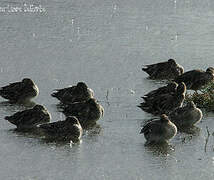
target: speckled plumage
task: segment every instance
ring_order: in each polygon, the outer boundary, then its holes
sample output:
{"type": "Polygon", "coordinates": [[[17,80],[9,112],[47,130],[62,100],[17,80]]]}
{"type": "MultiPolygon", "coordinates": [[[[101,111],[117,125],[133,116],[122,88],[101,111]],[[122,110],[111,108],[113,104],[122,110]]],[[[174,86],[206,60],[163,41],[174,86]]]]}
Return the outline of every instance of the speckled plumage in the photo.
{"type": "Polygon", "coordinates": [[[12,83],[6,86],[0,88],[0,96],[1,96],[6,99],[13,103],[20,103],[28,101],[33,98],[37,96],[39,92],[39,90],[37,86],[32,80],[28,78],[24,78],[21,82],[18,82],[12,83]]]}
{"type": "Polygon", "coordinates": [[[142,70],[149,74],[150,78],[153,79],[173,79],[182,74],[183,74],[184,70],[182,66],[176,63],[174,59],[170,59],[167,61],[154,64],[146,65],[145,64],[145,68],[142,68],[142,70]]]}
{"type": "Polygon", "coordinates": [[[39,124],[45,123],[50,121],[51,117],[49,113],[45,107],[41,105],[37,105],[33,107],[33,108],[22,111],[16,113],[11,116],[7,116],[6,115],[5,120],[7,120],[11,123],[17,126],[17,129],[26,129],[34,127],[39,124]]]}
{"type": "Polygon", "coordinates": [[[102,106],[98,103],[97,102],[94,98],[91,98],[87,101],[83,102],[79,102],[67,105],[68,106],[63,107],[63,113],[67,116],[75,116],[77,117],[79,121],[82,126],[82,127],[86,127],[84,126],[91,123],[95,123],[98,119],[102,117],[104,113],[104,110],[102,106]]]}
{"type": "Polygon", "coordinates": [[[206,72],[201,70],[193,70],[186,72],[183,74],[174,79],[176,83],[184,82],[186,84],[187,88],[187,89],[191,89],[196,91],[201,89],[204,86],[213,81],[214,81],[214,68],[210,67],[208,68],[207,68],[206,72]]]}
{"type": "Polygon", "coordinates": [[[147,140],[146,144],[159,143],[167,142],[168,141],[172,138],[177,134],[177,128],[174,123],[171,122],[168,117],[164,114],[162,114],[160,118],[160,120],[154,120],[149,122],[144,125],[140,133],[143,133],[146,140],[147,140]]]}
{"type": "Polygon", "coordinates": [[[145,101],[151,100],[157,97],[158,96],[163,95],[161,94],[166,94],[170,93],[174,94],[175,93],[178,86],[178,84],[174,82],[172,82],[167,85],[151,91],[152,92],[150,92],[146,94],[142,97],[145,101]]]}
{"type": "Polygon", "coordinates": [[[82,136],[82,128],[77,118],[73,116],[69,116],[71,117],[68,117],[64,120],[51,123],[43,124],[38,127],[38,128],[45,138],[46,139],[50,141],[71,141],[76,142],[80,140],[82,136]]]}
{"type": "Polygon", "coordinates": [[[55,97],[63,103],[66,104],[77,102],[80,102],[85,101],[91,98],[93,98],[94,92],[89,88],[87,86],[84,82],[80,82],[75,86],[73,86],[61,89],[56,89],[55,92],[50,95],[53,97],[55,97]]]}
{"type": "Polygon", "coordinates": [[[145,111],[156,115],[164,114],[168,114],[171,111],[178,107],[181,107],[185,98],[186,88],[185,84],[183,82],[179,84],[175,93],[174,94],[170,93],[163,94],[159,96],[157,96],[153,99],[145,101],[146,102],[141,103],[139,107],[145,111]]]}
{"type": "Polygon", "coordinates": [[[171,112],[169,114],[169,119],[178,127],[190,127],[194,125],[199,122],[202,118],[203,115],[201,110],[198,108],[196,106],[193,101],[189,101],[186,106],[177,108],[171,112]]]}

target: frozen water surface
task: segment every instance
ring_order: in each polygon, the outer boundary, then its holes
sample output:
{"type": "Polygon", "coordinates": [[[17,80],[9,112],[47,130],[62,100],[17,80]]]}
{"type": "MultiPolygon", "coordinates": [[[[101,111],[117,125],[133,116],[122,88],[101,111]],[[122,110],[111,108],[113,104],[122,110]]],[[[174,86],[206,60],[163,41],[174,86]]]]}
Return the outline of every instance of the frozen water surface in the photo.
{"type": "Polygon", "coordinates": [[[192,134],[180,133],[166,147],[144,147],[145,140],[143,136],[139,134],[142,124],[153,116],[140,110],[137,106],[141,101],[141,96],[152,89],[159,87],[162,83],[146,79],[147,75],[141,71],[142,65],[161,61],[173,58],[187,70],[198,68],[205,69],[209,66],[213,66],[214,48],[214,2],[210,0],[201,1],[197,0],[111,0],[107,1],[101,0],[27,0],[5,0],[0,2],[0,86],[6,85],[7,83],[20,80],[24,77],[30,77],[36,82],[40,89],[40,95],[35,99],[36,103],[45,105],[52,115],[52,121],[63,120],[64,116],[55,108],[58,101],[50,96],[53,89],[75,84],[79,81],[84,81],[94,90],[96,99],[100,100],[105,110],[105,116],[97,122],[99,126],[84,133],[82,143],[70,146],[66,144],[46,144],[37,138],[27,135],[14,132],[14,126],[3,120],[4,116],[9,115],[23,108],[18,106],[12,106],[2,103],[0,107],[1,122],[0,129],[0,179],[33,180],[61,180],[76,179],[80,180],[91,179],[131,179],[141,180],[148,179],[163,179],[167,180],[202,179],[211,180],[214,176],[214,169],[213,136],[209,136],[206,153],[204,149],[207,135],[206,129],[207,125],[211,133],[214,131],[214,113],[205,114],[202,122],[198,124],[198,128],[192,134]],[[43,8],[41,12],[32,12],[31,6],[43,8]],[[14,7],[19,8],[19,12],[11,12],[14,7]]]}

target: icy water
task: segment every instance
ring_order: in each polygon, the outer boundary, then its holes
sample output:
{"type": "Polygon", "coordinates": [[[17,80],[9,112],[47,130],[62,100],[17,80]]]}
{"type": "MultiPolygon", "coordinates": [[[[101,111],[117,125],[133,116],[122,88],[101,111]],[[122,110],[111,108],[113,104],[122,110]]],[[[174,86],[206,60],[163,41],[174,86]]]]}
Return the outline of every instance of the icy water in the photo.
{"type": "MultiPolygon", "coordinates": [[[[146,120],[155,117],[142,111],[137,106],[141,101],[140,97],[149,91],[161,86],[164,82],[151,81],[146,78],[147,74],[141,71],[142,65],[174,58],[187,70],[198,68],[205,69],[209,66],[213,66],[214,48],[214,0],[208,0],[123,0],[77,0],[25,0],[0,0],[0,86],[29,77],[33,79],[39,87],[40,93],[34,102],[45,105],[52,115],[52,121],[64,120],[64,116],[55,108],[58,101],[50,96],[53,89],[75,84],[79,81],[84,81],[94,90],[95,96],[105,108],[105,116],[97,122],[99,126],[85,132],[81,143],[71,146],[67,144],[44,143],[40,139],[24,134],[14,132],[14,126],[5,121],[3,117],[25,108],[18,106],[11,106],[1,103],[0,107],[0,178],[7,180],[77,180],[113,179],[118,180],[125,179],[130,180],[161,179],[168,180],[203,179],[210,180],[214,178],[214,138],[211,134],[205,150],[205,144],[207,136],[206,125],[211,133],[214,131],[214,113],[205,113],[202,121],[192,133],[178,133],[169,145],[161,147],[144,147],[145,140],[143,136],[139,134],[141,127],[146,120]],[[40,11],[33,9],[40,6],[40,11]]],[[[5,100],[0,98],[1,102],[5,100]]]]}

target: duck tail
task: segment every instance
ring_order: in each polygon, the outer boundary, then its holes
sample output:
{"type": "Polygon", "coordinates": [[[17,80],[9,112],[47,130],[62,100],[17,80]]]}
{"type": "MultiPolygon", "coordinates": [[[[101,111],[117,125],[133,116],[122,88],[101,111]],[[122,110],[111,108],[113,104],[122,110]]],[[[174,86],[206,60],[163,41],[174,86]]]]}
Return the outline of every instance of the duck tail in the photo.
{"type": "Polygon", "coordinates": [[[144,99],[145,103],[148,99],[148,97],[147,96],[143,96],[140,98],[144,99]]]}
{"type": "Polygon", "coordinates": [[[53,97],[57,97],[57,91],[56,90],[50,95],[53,97]]]}
{"type": "Polygon", "coordinates": [[[143,68],[141,69],[151,76],[153,75],[154,71],[157,71],[155,69],[147,65],[143,68]]]}
{"type": "Polygon", "coordinates": [[[9,116],[7,116],[3,119],[8,120],[10,119],[9,116]]]}
{"type": "Polygon", "coordinates": [[[5,116],[7,117],[3,118],[13,124],[15,124],[15,121],[13,120],[14,119],[9,116],[5,116]]]}
{"type": "Polygon", "coordinates": [[[61,93],[60,93],[59,89],[55,89],[51,95],[53,97],[58,98],[56,99],[60,100],[61,93]]]}
{"type": "Polygon", "coordinates": [[[4,94],[3,93],[3,88],[1,86],[0,91],[0,95],[4,94]]]}
{"type": "Polygon", "coordinates": [[[146,66],[141,69],[146,72],[148,71],[148,67],[145,65],[146,66]]]}
{"type": "Polygon", "coordinates": [[[148,107],[148,103],[144,102],[142,104],[141,102],[139,106],[142,107],[148,107]]]}

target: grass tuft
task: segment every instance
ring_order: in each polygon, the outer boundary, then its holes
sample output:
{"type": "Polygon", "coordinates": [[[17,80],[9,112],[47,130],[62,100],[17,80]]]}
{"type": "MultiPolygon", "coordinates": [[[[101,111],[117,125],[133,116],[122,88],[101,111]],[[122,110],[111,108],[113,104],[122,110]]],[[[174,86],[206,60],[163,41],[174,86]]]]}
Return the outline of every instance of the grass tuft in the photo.
{"type": "Polygon", "coordinates": [[[196,104],[196,106],[200,108],[204,108],[207,111],[214,111],[214,82],[211,83],[207,85],[207,86],[200,90],[202,92],[198,93],[194,92],[193,94],[187,94],[186,96],[186,100],[187,102],[192,101],[196,104]]]}

